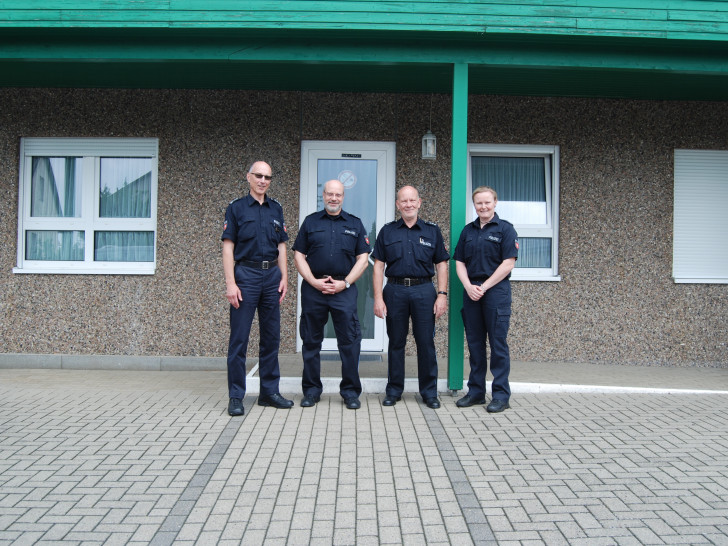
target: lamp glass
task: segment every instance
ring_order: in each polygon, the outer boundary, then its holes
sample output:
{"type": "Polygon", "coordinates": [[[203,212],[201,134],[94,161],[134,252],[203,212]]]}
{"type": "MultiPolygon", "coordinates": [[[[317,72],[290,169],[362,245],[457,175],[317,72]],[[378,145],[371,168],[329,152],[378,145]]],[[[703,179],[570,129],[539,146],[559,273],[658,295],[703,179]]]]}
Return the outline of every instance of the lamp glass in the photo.
{"type": "Polygon", "coordinates": [[[436,159],[436,137],[429,129],[426,134],[422,138],[422,159],[436,159]]]}

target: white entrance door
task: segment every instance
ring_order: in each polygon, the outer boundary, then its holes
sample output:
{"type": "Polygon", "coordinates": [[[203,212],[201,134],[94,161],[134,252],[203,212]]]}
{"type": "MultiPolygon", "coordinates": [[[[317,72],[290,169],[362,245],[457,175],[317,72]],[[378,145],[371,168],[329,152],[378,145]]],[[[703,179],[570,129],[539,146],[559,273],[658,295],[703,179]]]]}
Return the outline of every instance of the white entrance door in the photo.
{"type": "MultiPolygon", "coordinates": [[[[369,241],[373,246],[377,232],[385,223],[394,219],[395,185],[395,142],[317,141],[302,141],[302,150],[300,214],[299,225],[307,215],[323,208],[322,194],[323,186],[328,180],[337,179],[343,183],[345,190],[343,209],[359,217],[368,231],[369,241]]],[[[384,351],[386,343],[384,321],[375,317],[373,310],[372,261],[370,256],[370,266],[356,283],[358,290],[358,313],[362,331],[362,351],[384,351]]],[[[329,318],[322,350],[337,350],[337,345],[333,327],[329,318]]],[[[299,275],[298,306],[297,318],[300,323],[300,286],[303,278],[299,275]]],[[[301,349],[300,333],[297,327],[297,351],[301,349]]]]}

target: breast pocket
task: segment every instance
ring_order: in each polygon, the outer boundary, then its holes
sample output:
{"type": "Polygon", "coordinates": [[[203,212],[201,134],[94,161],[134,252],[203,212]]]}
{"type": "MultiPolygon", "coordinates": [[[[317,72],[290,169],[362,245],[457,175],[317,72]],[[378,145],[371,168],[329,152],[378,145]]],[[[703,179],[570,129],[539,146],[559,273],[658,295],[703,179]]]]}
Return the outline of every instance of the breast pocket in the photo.
{"type": "Polygon", "coordinates": [[[253,238],[257,235],[258,229],[258,224],[253,220],[245,220],[240,222],[238,226],[238,241],[245,241],[249,240],[253,238]]]}
{"type": "Polygon", "coordinates": [[[477,237],[467,237],[464,242],[464,256],[467,262],[476,254],[477,244],[477,237]]]}
{"type": "Polygon", "coordinates": [[[434,252],[434,248],[433,244],[429,241],[422,239],[418,243],[414,245],[414,251],[415,259],[419,262],[423,264],[431,264],[433,261],[434,252]]]}
{"type": "Polygon", "coordinates": [[[389,263],[393,263],[401,259],[403,255],[403,245],[401,241],[394,241],[389,243],[385,243],[385,252],[384,261],[389,263]]]}
{"type": "Polygon", "coordinates": [[[357,229],[345,226],[341,231],[338,240],[340,251],[348,255],[355,255],[356,247],[359,235],[359,230],[357,229]]]}
{"type": "Polygon", "coordinates": [[[310,249],[323,248],[326,242],[326,230],[323,228],[316,228],[308,231],[307,236],[308,244],[310,249]]]}

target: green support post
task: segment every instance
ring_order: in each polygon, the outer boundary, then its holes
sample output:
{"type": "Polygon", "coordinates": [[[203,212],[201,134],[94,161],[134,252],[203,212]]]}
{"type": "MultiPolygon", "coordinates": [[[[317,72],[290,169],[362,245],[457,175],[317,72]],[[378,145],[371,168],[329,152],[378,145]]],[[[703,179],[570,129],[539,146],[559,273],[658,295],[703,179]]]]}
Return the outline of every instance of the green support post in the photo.
{"type": "MultiPolygon", "coordinates": [[[[468,63],[454,64],[453,79],[453,95],[451,185],[450,252],[453,253],[460,233],[466,223],[467,189],[467,130],[468,108],[468,63]]],[[[463,287],[456,273],[455,261],[451,259],[449,274],[450,297],[448,343],[448,388],[452,391],[461,390],[463,386],[464,370],[464,328],[460,311],[463,287]]]]}

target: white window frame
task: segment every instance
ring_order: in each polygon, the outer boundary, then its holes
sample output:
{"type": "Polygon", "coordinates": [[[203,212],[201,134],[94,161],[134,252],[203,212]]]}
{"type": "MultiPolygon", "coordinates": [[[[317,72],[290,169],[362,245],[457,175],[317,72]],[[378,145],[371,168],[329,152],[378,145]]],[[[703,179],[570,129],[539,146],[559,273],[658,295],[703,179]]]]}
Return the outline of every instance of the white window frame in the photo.
{"type": "Polygon", "coordinates": [[[697,150],[675,149],[674,154],[673,250],[673,263],[672,276],[675,283],[728,284],[728,253],[725,249],[725,241],[728,236],[728,216],[725,211],[728,206],[728,150],[697,150]]]}
{"type": "Polygon", "coordinates": [[[20,145],[20,165],[17,254],[17,266],[13,269],[14,273],[70,274],[128,274],[151,275],[156,270],[157,242],[158,138],[22,138],[20,145]],[[100,162],[102,157],[133,157],[150,158],[152,162],[151,193],[151,218],[100,218],[98,213],[100,194],[100,162]],[[81,193],[82,205],[81,217],[31,217],[31,194],[32,160],[33,156],[54,157],[82,157],[81,193]],[[150,262],[108,262],[94,261],[94,231],[150,231],[154,233],[154,259],[150,262]],[[25,259],[26,230],[83,230],[85,239],[84,261],[49,261],[25,259]]]}
{"type": "MultiPolygon", "coordinates": [[[[514,224],[519,238],[530,237],[548,238],[552,240],[551,250],[552,254],[551,259],[552,268],[514,268],[511,275],[511,280],[532,281],[561,281],[558,265],[559,187],[559,146],[543,145],[477,144],[468,144],[467,179],[467,201],[471,204],[467,208],[467,222],[473,222],[477,216],[473,206],[471,197],[473,189],[472,180],[472,156],[520,157],[540,157],[544,159],[545,165],[545,170],[547,221],[543,224],[514,224]]],[[[498,209],[496,205],[496,214],[498,209]]]]}

